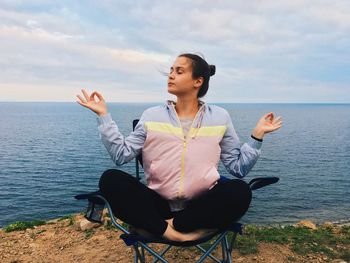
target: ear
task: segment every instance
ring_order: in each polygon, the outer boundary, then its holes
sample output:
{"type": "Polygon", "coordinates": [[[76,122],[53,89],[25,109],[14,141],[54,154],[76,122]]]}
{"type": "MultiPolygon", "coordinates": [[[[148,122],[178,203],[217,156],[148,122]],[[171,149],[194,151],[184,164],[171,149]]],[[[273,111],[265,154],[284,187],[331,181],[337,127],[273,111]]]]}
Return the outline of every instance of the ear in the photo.
{"type": "Polygon", "coordinates": [[[203,77],[200,77],[194,80],[194,87],[198,88],[202,86],[203,82],[203,77]]]}

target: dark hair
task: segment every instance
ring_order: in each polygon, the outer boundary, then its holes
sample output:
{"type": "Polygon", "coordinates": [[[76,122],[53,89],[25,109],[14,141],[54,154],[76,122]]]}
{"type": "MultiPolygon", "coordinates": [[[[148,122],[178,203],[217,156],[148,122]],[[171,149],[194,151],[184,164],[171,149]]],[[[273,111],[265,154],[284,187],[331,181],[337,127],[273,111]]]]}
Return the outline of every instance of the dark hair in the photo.
{"type": "Polygon", "coordinates": [[[203,77],[203,83],[197,95],[197,99],[198,98],[205,96],[208,90],[209,86],[209,80],[211,75],[212,77],[215,73],[216,69],[215,65],[209,65],[201,56],[194,54],[188,53],[184,53],[178,56],[179,57],[185,57],[191,60],[192,68],[192,78],[196,79],[200,77],[203,77]]]}

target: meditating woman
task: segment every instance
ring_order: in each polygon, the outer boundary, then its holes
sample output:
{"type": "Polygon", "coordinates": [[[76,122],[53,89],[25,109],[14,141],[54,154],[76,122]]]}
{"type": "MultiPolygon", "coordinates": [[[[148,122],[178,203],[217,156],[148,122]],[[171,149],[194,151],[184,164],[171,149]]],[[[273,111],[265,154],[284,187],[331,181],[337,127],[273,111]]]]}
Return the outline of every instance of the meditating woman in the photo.
{"type": "Polygon", "coordinates": [[[98,128],[101,139],[112,159],[118,165],[125,164],[142,152],[144,173],[147,181],[147,187],[131,175],[119,169],[110,169],[105,171],[100,178],[99,187],[104,196],[109,202],[116,217],[138,229],[156,236],[176,241],[193,241],[212,231],[224,229],[231,223],[244,215],[250,204],[252,195],[248,184],[241,179],[219,180],[218,165],[220,159],[231,174],[239,178],[245,177],[255,164],[261,153],[261,148],[264,135],[279,129],[282,125],[281,117],[275,118],[273,112],[268,113],[260,118],[247,142],[241,145],[228,112],[219,106],[210,105],[199,99],[207,93],[210,76],[215,75],[215,66],[209,64],[200,56],[193,54],[181,54],[175,60],[168,75],[168,92],[176,96],[176,102],[168,100],[165,104],[149,108],[144,111],[134,131],[126,138],[120,133],[108,110],[103,95],[96,91],[90,95],[82,89],[83,96],[77,95],[79,104],[97,113],[98,128]]]}

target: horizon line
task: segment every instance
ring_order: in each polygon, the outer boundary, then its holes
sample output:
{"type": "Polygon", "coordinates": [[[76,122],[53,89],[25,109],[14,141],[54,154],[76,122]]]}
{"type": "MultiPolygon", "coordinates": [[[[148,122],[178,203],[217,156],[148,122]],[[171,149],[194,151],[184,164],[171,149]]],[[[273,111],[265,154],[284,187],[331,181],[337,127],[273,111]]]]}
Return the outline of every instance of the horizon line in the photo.
{"type": "MultiPolygon", "coordinates": [[[[207,102],[205,103],[214,104],[350,104],[350,102],[207,102]]],[[[77,102],[73,101],[1,101],[0,99],[0,103],[74,103],[78,104],[77,102]]],[[[110,102],[106,102],[106,104],[113,103],[125,103],[144,104],[164,103],[166,101],[148,101],[144,102],[136,101],[108,101],[110,102]]]]}

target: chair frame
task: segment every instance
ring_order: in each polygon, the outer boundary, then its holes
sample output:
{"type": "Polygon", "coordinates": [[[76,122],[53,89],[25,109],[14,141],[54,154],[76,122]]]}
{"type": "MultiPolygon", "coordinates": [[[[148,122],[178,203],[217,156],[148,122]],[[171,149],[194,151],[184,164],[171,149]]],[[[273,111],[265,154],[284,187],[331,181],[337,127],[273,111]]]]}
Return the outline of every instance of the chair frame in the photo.
{"type": "MultiPolygon", "coordinates": [[[[89,202],[94,202],[98,199],[104,202],[110,216],[113,225],[119,230],[123,232],[120,236],[124,241],[127,246],[133,246],[134,250],[134,261],[135,263],[139,262],[146,263],[145,251],[149,252],[154,258],[154,263],[160,261],[164,263],[169,263],[163,256],[169,251],[172,246],[183,246],[181,243],[164,240],[154,240],[145,238],[137,234],[132,233],[122,225],[117,222],[117,218],[113,214],[112,209],[109,203],[103,196],[100,191],[90,193],[77,195],[75,199],[88,199],[89,202]],[[158,252],[146,244],[149,243],[162,243],[167,245],[162,251],[158,252]]],[[[207,257],[211,258],[215,262],[232,262],[232,258],[231,254],[233,249],[234,242],[238,233],[242,234],[242,224],[234,222],[230,228],[220,233],[215,233],[215,234],[203,239],[201,243],[192,245],[203,253],[201,257],[195,262],[199,263],[203,262],[207,257]],[[213,251],[220,243],[222,248],[222,260],[219,259],[212,254],[213,251]],[[201,244],[212,239],[217,236],[215,240],[207,250],[201,244]],[[228,238],[228,233],[233,232],[231,238],[228,238]]],[[[185,247],[189,247],[185,242],[185,247]]],[[[84,215],[88,220],[91,219],[84,215]]]]}
{"type": "MultiPolygon", "coordinates": [[[[101,217],[102,213],[101,211],[94,211],[94,203],[104,202],[110,216],[112,224],[119,230],[123,232],[120,236],[124,241],[127,246],[133,246],[134,252],[134,263],[146,263],[146,251],[154,257],[153,263],[159,262],[168,263],[164,256],[173,246],[187,247],[194,246],[203,253],[196,263],[200,263],[209,257],[215,262],[222,263],[232,263],[232,254],[234,243],[238,234],[242,234],[242,224],[237,221],[233,222],[225,231],[215,233],[200,240],[188,242],[176,242],[163,239],[155,239],[142,237],[141,235],[131,232],[118,222],[114,215],[111,207],[100,191],[77,195],[75,198],[79,200],[86,199],[89,201],[89,211],[84,215],[88,220],[96,222],[101,222],[92,218],[97,212],[101,217]],[[162,250],[158,252],[149,246],[148,243],[157,243],[166,244],[166,247],[162,250]],[[219,259],[211,253],[221,244],[221,259],[219,259]],[[203,243],[211,240],[215,240],[207,249],[203,247],[203,243]],[[232,231],[232,235],[229,239],[228,234],[232,231]]],[[[255,178],[249,182],[250,188],[254,190],[276,182],[280,179],[276,177],[266,177],[262,178],[255,178]]],[[[142,166],[142,154],[139,154],[135,159],[135,166],[136,178],[141,181],[139,164],[142,166]]],[[[138,121],[140,120],[133,120],[133,131],[138,121]]],[[[229,180],[229,179],[222,177],[220,180],[229,180]]]]}

